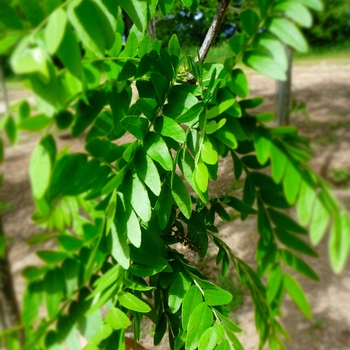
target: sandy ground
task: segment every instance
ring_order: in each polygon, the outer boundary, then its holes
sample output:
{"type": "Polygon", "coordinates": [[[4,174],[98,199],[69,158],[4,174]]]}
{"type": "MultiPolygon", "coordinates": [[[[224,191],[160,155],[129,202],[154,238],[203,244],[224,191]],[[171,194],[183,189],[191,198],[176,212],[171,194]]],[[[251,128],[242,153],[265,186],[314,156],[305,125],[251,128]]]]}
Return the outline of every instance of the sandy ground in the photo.
{"type": "MultiPolygon", "coordinates": [[[[299,102],[306,102],[310,123],[301,114],[292,116],[291,124],[297,125],[302,134],[311,138],[314,155],[312,165],[327,178],[332,168],[342,168],[350,172],[350,61],[309,61],[305,67],[298,63],[293,70],[293,96],[299,102]]],[[[327,238],[316,248],[321,258],[310,262],[321,278],[321,282],[316,283],[299,276],[297,277],[309,298],[314,314],[313,320],[309,321],[304,318],[290,299],[286,297],[283,306],[283,323],[292,337],[292,342],[285,345],[292,350],[302,349],[319,350],[341,350],[350,349],[350,266],[349,262],[341,274],[337,276],[333,274],[329,266],[327,238]]],[[[26,246],[25,241],[37,231],[30,219],[33,209],[27,170],[31,152],[36,143],[36,136],[23,133],[19,144],[14,148],[7,147],[5,153],[5,161],[2,167],[5,174],[5,181],[0,193],[0,197],[11,203],[11,209],[6,211],[3,216],[5,230],[10,248],[9,255],[15,280],[15,287],[20,300],[25,284],[20,274],[21,269],[28,264],[36,264],[40,261],[35,256],[33,248],[26,246]]],[[[257,239],[255,219],[249,219],[244,222],[236,221],[220,225],[220,234],[237,255],[253,266],[255,265],[254,256],[257,239]]],[[[258,348],[258,337],[254,327],[254,310],[249,295],[245,292],[243,305],[231,315],[245,331],[239,337],[247,350],[254,350],[258,348]]],[[[265,103],[263,110],[274,110],[275,81],[250,73],[251,96],[265,96],[265,103]]],[[[233,177],[231,161],[225,160],[220,165],[220,180],[212,186],[213,190],[219,194],[224,192],[233,177]]],[[[350,190],[337,188],[336,194],[350,212],[350,190]]],[[[149,349],[154,349],[150,337],[152,330],[145,326],[143,344],[149,349]]],[[[72,150],[80,150],[83,143],[79,140],[69,140],[72,150]]],[[[10,91],[10,100],[15,101],[22,97],[20,91],[10,91]]],[[[58,145],[61,147],[68,142],[59,138],[58,145]]],[[[164,344],[156,348],[164,350],[169,348],[164,344]]],[[[0,102],[0,113],[4,105],[0,102]]]]}

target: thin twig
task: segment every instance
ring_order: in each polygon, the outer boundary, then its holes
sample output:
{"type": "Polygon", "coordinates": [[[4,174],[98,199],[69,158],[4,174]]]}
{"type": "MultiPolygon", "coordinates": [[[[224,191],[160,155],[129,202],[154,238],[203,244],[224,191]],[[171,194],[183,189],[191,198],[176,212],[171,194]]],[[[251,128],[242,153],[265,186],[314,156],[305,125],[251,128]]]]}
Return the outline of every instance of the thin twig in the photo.
{"type": "Polygon", "coordinates": [[[200,49],[199,54],[201,62],[203,63],[208,53],[219,30],[230,2],[232,0],[221,0],[218,5],[218,7],[214,18],[208,31],[200,49]]]}

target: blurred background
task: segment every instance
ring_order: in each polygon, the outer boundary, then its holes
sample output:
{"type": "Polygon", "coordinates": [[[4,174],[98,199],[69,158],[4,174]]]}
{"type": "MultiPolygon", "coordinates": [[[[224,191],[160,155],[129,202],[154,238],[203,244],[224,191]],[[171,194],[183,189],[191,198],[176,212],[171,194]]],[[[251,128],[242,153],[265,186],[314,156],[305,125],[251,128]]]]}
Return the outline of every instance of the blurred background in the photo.
{"type": "MultiPolygon", "coordinates": [[[[313,25],[303,31],[310,45],[308,54],[294,54],[291,66],[290,92],[284,107],[290,125],[295,126],[308,143],[313,155],[311,166],[334,186],[334,193],[350,212],[350,0],[324,0],[325,10],[321,13],[315,11],[313,25]]],[[[314,320],[306,321],[288,298],[284,304],[284,323],[293,340],[287,347],[288,349],[333,350],[350,350],[350,264],[338,277],[330,269],[328,255],[328,243],[325,238],[317,248],[320,258],[309,262],[321,278],[321,282],[317,283],[298,277],[308,296],[314,312],[314,320]]],[[[5,157],[1,172],[6,173],[0,193],[3,211],[1,217],[9,253],[9,259],[17,297],[20,302],[25,282],[20,273],[24,266],[38,264],[34,248],[27,245],[26,241],[38,231],[29,219],[34,211],[27,170],[31,153],[39,136],[28,133],[22,133],[15,147],[5,144],[5,157]]],[[[199,49],[216,11],[218,0],[201,0],[197,12],[186,11],[178,0],[173,10],[166,18],[159,14],[148,30],[162,39],[165,47],[173,33],[177,34],[181,42],[183,53],[195,55],[199,49]]],[[[257,350],[258,339],[254,326],[254,309],[247,292],[242,290],[232,273],[218,280],[214,265],[214,257],[197,262],[214,281],[234,294],[234,302],[230,306],[232,316],[245,331],[240,338],[247,350],[257,350]]],[[[0,57],[2,77],[0,91],[0,123],[4,120],[4,116],[26,99],[35,113],[35,101],[20,77],[15,77],[11,72],[9,64],[9,54],[14,43],[21,37],[17,34],[4,36],[4,29],[1,21],[7,20],[0,15],[0,57]]],[[[254,267],[255,262],[254,249],[257,241],[256,224],[252,218],[244,222],[218,223],[221,235],[237,255],[254,267]]],[[[223,63],[226,57],[231,55],[227,39],[241,30],[235,25],[243,1],[232,1],[214,46],[209,53],[206,61],[223,63]]],[[[257,113],[278,111],[278,97],[281,87],[275,81],[246,69],[253,97],[262,96],[266,101],[257,113]]],[[[232,180],[232,164],[226,161],[221,163],[219,181],[213,185],[212,191],[218,191],[232,180]]],[[[81,150],[83,143],[78,139],[71,139],[65,135],[58,135],[58,148],[70,145],[72,151],[81,150]]],[[[152,350],[151,336],[154,330],[149,324],[144,327],[144,345],[152,350]]],[[[126,37],[132,23],[124,15],[126,37]]],[[[167,349],[166,345],[161,345],[158,349],[167,349]]],[[[241,189],[237,186],[238,196],[241,189]]]]}

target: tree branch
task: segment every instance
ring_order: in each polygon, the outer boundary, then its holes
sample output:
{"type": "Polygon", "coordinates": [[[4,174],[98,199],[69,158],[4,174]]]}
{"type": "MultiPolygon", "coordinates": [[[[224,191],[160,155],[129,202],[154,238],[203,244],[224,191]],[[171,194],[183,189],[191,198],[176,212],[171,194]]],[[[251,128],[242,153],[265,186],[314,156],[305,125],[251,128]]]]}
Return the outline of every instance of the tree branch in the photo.
{"type": "Polygon", "coordinates": [[[219,30],[230,2],[232,0],[218,0],[220,1],[214,18],[210,27],[203,42],[199,52],[199,56],[202,63],[203,63],[216,36],[219,30]]]}

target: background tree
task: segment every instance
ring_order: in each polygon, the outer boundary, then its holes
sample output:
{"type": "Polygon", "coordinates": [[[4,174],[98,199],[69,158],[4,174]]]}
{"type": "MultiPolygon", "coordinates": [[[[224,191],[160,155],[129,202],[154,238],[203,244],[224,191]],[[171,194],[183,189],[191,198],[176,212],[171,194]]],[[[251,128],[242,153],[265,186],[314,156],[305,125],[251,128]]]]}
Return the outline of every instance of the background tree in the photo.
{"type": "MultiPolygon", "coordinates": [[[[249,98],[249,86],[244,71],[235,66],[239,63],[275,79],[286,80],[287,60],[282,42],[301,52],[306,52],[308,45],[297,25],[310,25],[310,9],[321,10],[323,4],[317,0],[279,1],[266,0],[248,1],[239,13],[239,32],[230,39],[231,56],[223,64],[203,63],[201,59],[182,57],[178,37],[173,35],[163,50],[159,35],[154,41],[146,34],[147,24],[155,17],[157,6],[166,17],[176,2],[169,0],[71,0],[57,1],[23,1],[1,4],[6,16],[2,18],[3,41],[15,34],[21,39],[13,44],[11,67],[15,73],[24,77],[36,97],[37,109],[32,111],[27,100],[7,115],[2,125],[9,142],[16,143],[18,131],[43,132],[32,155],[29,171],[36,210],[32,218],[46,231],[30,239],[32,244],[54,239],[58,249],[37,251],[43,266],[29,266],[22,272],[27,281],[21,313],[21,324],[2,332],[9,349],[21,348],[17,332],[20,327],[25,333],[23,349],[62,349],[62,344],[71,349],[80,349],[79,334],[88,342],[86,349],[124,349],[125,331],[132,323],[135,342],[140,339],[140,321],[145,316],[155,324],[154,345],[158,345],[167,331],[171,349],[243,349],[235,333],[242,331],[230,318],[226,306],[232,299],[232,295],[209,281],[196,267],[191,265],[176,244],[182,244],[202,257],[207,255],[209,241],[218,248],[216,260],[224,276],[232,265],[241,282],[250,292],[255,308],[255,323],[260,336],[260,349],[268,342],[271,349],[285,349],[282,338],[289,339],[280,321],[280,305],[287,292],[306,317],[312,317],[312,311],[300,285],[286,270],[287,266],[316,281],[319,277],[299,255],[318,256],[310,244],[300,237],[309,233],[311,244],[318,244],[330,226],[330,258],[333,269],[338,273],[343,268],[349,252],[350,220],[345,210],[333,196],[324,180],[309,168],[310,152],[307,144],[292,127],[268,127],[270,115],[254,113],[254,108],[264,102],[259,98],[249,98]],[[259,240],[256,250],[257,268],[256,272],[235,255],[219,235],[214,223],[217,216],[230,221],[226,207],[235,209],[243,220],[256,214],[259,240]],[[216,180],[220,158],[232,158],[235,177],[227,191],[217,196],[208,191],[209,181],[216,180]],[[73,138],[83,137],[85,152],[75,153],[66,148],[58,150],[55,138],[59,130],[68,130],[73,138]],[[134,24],[125,43],[122,10],[130,17],[134,24]],[[240,178],[244,183],[242,199],[235,196],[231,189],[240,178]],[[299,224],[283,211],[294,206],[298,211],[299,224]],[[37,317],[43,303],[46,307],[45,317],[37,317]],[[122,137],[128,132],[134,138],[126,143],[122,137]]],[[[195,12],[198,2],[189,0],[181,3],[195,12]]],[[[230,3],[225,0],[217,6],[221,9],[230,3]]]]}

